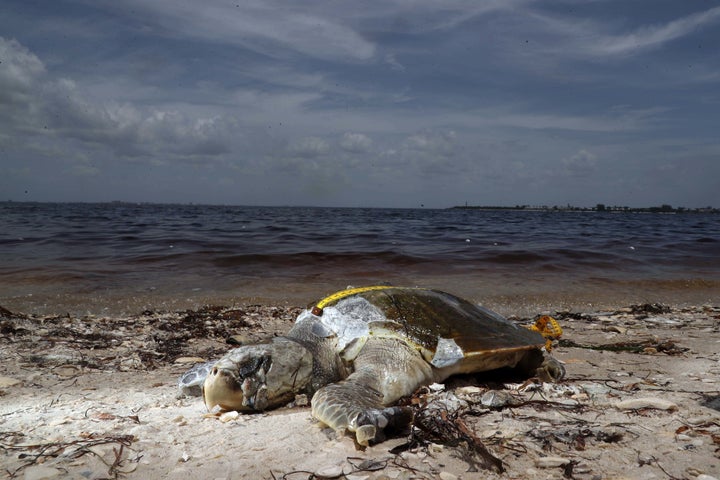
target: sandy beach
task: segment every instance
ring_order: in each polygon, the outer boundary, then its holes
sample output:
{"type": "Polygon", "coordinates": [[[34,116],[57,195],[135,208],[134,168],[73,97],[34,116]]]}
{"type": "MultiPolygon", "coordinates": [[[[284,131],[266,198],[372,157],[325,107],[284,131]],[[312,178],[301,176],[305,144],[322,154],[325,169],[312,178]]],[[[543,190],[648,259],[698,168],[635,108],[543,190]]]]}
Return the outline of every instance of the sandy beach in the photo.
{"type": "MultiPolygon", "coordinates": [[[[131,316],[39,316],[0,309],[0,471],[9,477],[33,480],[59,478],[84,479],[301,479],[346,478],[351,480],[374,479],[568,478],[583,479],[720,479],[720,306],[668,307],[659,305],[625,306],[602,312],[553,312],[565,331],[553,353],[567,368],[567,378],[557,385],[528,382],[502,374],[465,376],[417,393],[409,402],[417,406],[416,423],[412,429],[378,445],[360,451],[349,436],[339,437],[313,422],[304,403],[261,414],[215,416],[207,414],[200,398],[178,396],[177,378],[195,362],[216,358],[233,346],[225,340],[236,334],[249,342],[288,331],[300,308],[265,305],[239,305],[176,312],[146,311],[131,316]]],[[[533,318],[513,319],[526,324],[533,318]]]]}

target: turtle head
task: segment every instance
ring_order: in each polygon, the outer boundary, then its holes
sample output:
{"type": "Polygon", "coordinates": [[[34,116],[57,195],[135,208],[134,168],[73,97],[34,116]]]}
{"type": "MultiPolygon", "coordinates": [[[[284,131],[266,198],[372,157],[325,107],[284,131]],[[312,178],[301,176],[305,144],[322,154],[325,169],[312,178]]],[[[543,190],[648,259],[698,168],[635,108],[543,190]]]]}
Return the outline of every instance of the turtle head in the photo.
{"type": "Polygon", "coordinates": [[[313,367],[312,353],[300,344],[290,339],[279,337],[268,343],[242,346],[231,351],[213,365],[203,384],[203,397],[209,411],[218,406],[224,410],[251,411],[260,411],[281,406],[290,401],[307,386],[311,379],[313,367]]]}

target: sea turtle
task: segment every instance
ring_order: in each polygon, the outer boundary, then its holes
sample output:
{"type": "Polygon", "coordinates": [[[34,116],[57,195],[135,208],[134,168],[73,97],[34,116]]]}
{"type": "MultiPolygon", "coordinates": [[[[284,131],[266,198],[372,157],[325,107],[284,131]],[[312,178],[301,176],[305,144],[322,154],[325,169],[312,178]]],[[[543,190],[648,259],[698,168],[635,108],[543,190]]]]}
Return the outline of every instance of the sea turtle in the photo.
{"type": "Polygon", "coordinates": [[[327,297],[301,313],[289,333],[265,343],[242,346],[232,350],[214,364],[206,364],[187,373],[180,381],[180,387],[186,389],[201,383],[204,402],[209,410],[261,411],[285,405],[301,393],[311,396],[312,417],[339,432],[354,431],[358,444],[365,445],[382,441],[385,427],[406,425],[412,417],[409,409],[392,405],[400,398],[412,394],[418,387],[441,381],[454,374],[485,371],[505,367],[518,367],[530,375],[537,374],[544,380],[560,380],[564,375],[564,369],[558,361],[542,352],[547,340],[540,334],[510,322],[494,312],[447,293],[428,289],[376,286],[348,289],[327,297]]]}

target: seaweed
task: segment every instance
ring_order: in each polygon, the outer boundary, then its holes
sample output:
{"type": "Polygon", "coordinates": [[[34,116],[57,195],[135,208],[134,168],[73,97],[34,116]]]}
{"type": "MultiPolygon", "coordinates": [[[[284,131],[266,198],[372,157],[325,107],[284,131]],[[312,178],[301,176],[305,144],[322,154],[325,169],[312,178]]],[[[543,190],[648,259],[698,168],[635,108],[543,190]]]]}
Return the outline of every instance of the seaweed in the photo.
{"type": "Polygon", "coordinates": [[[632,342],[628,341],[605,344],[594,345],[588,344],[580,344],[568,339],[562,339],[558,342],[560,347],[570,347],[602,351],[625,352],[642,354],[653,353],[664,353],[668,355],[681,355],[690,349],[678,346],[673,340],[645,340],[632,342]]]}
{"type": "Polygon", "coordinates": [[[630,312],[635,315],[645,315],[645,316],[653,314],[653,315],[669,313],[671,312],[671,308],[665,305],[657,303],[644,303],[646,304],[634,305],[629,306],[630,312]]]}
{"type": "Polygon", "coordinates": [[[407,450],[421,446],[427,447],[431,443],[443,444],[457,449],[463,459],[470,467],[470,471],[478,471],[478,469],[490,469],[502,474],[505,470],[503,462],[486,447],[480,438],[475,435],[462,419],[460,411],[450,413],[447,409],[430,408],[425,407],[418,408],[413,421],[410,435],[407,442],[392,449],[390,453],[397,454],[407,450]]]}

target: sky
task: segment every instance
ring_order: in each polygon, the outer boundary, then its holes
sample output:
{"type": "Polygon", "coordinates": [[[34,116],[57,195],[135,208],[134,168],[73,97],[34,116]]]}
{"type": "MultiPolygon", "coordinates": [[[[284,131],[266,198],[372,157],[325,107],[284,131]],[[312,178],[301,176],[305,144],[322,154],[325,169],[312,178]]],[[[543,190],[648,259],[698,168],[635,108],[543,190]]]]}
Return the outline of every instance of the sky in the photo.
{"type": "Polygon", "coordinates": [[[4,0],[0,5],[0,201],[112,201],[264,205],[441,208],[459,205],[575,205],[720,207],[720,2],[707,0],[383,0],[379,1],[183,0],[4,0]]]}

